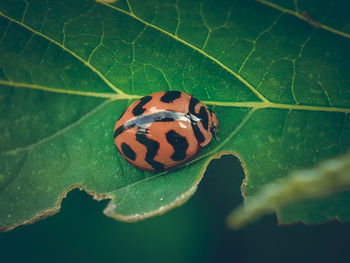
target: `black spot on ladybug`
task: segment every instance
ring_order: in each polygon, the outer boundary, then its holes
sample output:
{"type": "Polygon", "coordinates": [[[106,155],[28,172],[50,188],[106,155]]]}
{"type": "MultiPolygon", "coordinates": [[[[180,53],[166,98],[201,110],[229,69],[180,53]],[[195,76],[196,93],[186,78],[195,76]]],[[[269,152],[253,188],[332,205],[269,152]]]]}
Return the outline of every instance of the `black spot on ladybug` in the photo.
{"type": "MultiPolygon", "coordinates": [[[[204,142],[205,138],[204,136],[197,125],[197,122],[191,119],[191,124],[196,138],[199,143],[200,143],[204,142]]],[[[194,115],[200,118],[200,117],[195,111],[195,107],[200,101],[197,99],[193,97],[192,97],[190,101],[189,108],[189,113],[194,115]]]]}
{"type": "Polygon", "coordinates": [[[189,145],[187,139],[184,137],[180,135],[173,130],[168,131],[166,134],[167,141],[173,146],[174,152],[171,157],[173,161],[180,161],[185,159],[186,157],[186,152],[188,148],[189,145]]]}
{"type": "Polygon", "coordinates": [[[135,161],[136,157],[136,154],[131,148],[128,144],[124,143],[121,145],[121,149],[124,155],[128,158],[133,161],[135,161]]]}
{"type": "Polygon", "coordinates": [[[114,131],[114,138],[115,138],[119,135],[124,131],[124,125],[123,125],[119,127],[114,131]]]}
{"type": "Polygon", "coordinates": [[[166,91],[164,95],[162,96],[160,100],[163,102],[168,103],[170,103],[177,99],[181,96],[181,92],[177,91],[166,91]]]}
{"type": "Polygon", "coordinates": [[[197,140],[199,144],[203,142],[204,142],[205,138],[204,136],[197,125],[197,123],[195,122],[191,122],[194,133],[197,140]]]}
{"type": "Polygon", "coordinates": [[[145,130],[139,128],[137,133],[136,134],[136,140],[142,144],[147,147],[146,159],[145,157],[146,162],[150,164],[156,171],[160,171],[164,170],[164,164],[161,163],[154,160],[154,158],[156,155],[159,149],[159,143],[146,137],[147,131],[147,129],[145,130]]]}
{"type": "Polygon", "coordinates": [[[133,112],[134,116],[137,116],[143,114],[145,110],[145,109],[142,107],[146,104],[153,99],[152,98],[151,96],[146,96],[142,98],[138,101],[140,101],[135,107],[132,112],[133,112]]]}
{"type": "Polygon", "coordinates": [[[192,96],[190,101],[189,108],[189,112],[194,115],[198,115],[195,113],[195,107],[199,102],[200,101],[192,96]]]}
{"type": "Polygon", "coordinates": [[[207,130],[208,130],[208,114],[205,108],[203,107],[201,107],[198,116],[200,118],[204,128],[207,130]]]}

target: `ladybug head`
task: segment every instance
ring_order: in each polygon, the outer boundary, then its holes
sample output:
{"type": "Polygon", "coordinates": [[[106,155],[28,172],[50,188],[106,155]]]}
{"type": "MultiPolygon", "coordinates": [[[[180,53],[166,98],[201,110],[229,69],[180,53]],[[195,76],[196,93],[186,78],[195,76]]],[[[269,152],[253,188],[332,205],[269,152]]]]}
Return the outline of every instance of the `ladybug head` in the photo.
{"type": "Polygon", "coordinates": [[[211,117],[211,125],[210,130],[213,136],[219,131],[218,127],[219,123],[217,118],[216,117],[215,113],[210,109],[209,110],[211,117]]]}

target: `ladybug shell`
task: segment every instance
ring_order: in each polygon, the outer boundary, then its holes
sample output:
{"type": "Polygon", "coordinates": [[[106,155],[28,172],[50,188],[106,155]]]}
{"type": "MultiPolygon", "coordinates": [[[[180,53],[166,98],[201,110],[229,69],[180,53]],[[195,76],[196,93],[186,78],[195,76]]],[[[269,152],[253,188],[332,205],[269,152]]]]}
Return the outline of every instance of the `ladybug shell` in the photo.
{"type": "Polygon", "coordinates": [[[152,171],[163,171],[183,164],[194,158],[200,151],[201,146],[207,145],[217,131],[218,122],[214,113],[192,96],[182,92],[176,91],[164,91],[151,94],[142,98],[131,104],[117,122],[114,131],[114,139],[116,147],[123,157],[132,165],[143,170],[152,171]]]}

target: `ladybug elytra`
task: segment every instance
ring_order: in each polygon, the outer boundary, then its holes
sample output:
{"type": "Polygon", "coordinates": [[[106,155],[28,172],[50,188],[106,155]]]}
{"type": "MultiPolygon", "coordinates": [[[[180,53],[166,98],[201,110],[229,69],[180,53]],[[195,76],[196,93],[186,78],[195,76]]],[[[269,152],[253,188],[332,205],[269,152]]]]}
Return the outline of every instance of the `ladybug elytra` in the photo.
{"type": "Polygon", "coordinates": [[[148,171],[164,171],[182,165],[195,157],[200,151],[201,147],[206,146],[218,130],[218,121],[215,114],[197,99],[190,95],[179,91],[163,91],[148,95],[138,100],[131,104],[116,123],[114,130],[114,141],[117,148],[121,155],[132,165],[140,169],[148,171]]]}

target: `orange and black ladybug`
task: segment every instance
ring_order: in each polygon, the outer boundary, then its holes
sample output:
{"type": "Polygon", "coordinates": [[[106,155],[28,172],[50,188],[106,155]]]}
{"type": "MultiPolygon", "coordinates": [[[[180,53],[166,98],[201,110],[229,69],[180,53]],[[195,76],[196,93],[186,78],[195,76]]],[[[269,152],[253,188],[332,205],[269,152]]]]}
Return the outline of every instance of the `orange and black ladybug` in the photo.
{"type": "Polygon", "coordinates": [[[190,95],[179,91],[163,91],[148,95],[138,100],[128,107],[124,113],[116,123],[114,131],[114,139],[116,147],[123,157],[132,165],[140,169],[148,171],[163,171],[176,167],[185,163],[194,158],[200,151],[201,147],[206,146],[218,130],[218,121],[215,114],[197,99],[190,95]]]}

